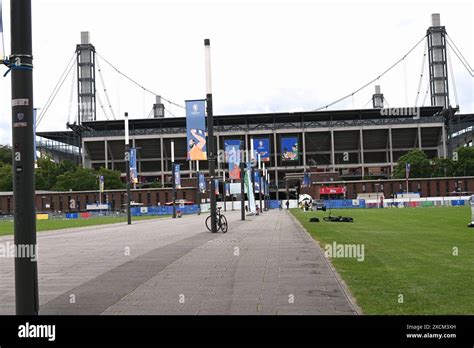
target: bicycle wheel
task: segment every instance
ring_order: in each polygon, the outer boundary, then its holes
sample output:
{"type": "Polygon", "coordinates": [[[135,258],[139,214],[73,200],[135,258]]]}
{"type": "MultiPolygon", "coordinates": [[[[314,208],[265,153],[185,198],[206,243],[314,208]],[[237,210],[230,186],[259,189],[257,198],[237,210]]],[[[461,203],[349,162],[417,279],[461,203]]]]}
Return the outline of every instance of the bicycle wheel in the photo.
{"type": "Polygon", "coordinates": [[[228,230],[228,223],[226,217],[223,215],[221,215],[219,220],[219,224],[221,229],[223,233],[226,233],[228,230]]]}
{"type": "Polygon", "coordinates": [[[206,219],[205,223],[208,230],[212,232],[211,225],[211,216],[208,216],[206,219]]]}

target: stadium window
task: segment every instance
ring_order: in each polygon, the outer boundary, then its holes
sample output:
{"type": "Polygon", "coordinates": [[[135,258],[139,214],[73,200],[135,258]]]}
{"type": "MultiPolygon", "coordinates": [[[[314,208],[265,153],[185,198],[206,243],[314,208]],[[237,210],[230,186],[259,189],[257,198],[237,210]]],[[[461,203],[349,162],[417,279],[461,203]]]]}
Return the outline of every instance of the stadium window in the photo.
{"type": "Polygon", "coordinates": [[[366,191],[366,185],[364,184],[363,183],[362,188],[363,193],[367,192],[366,191]]]}
{"type": "Polygon", "coordinates": [[[149,191],[147,194],[147,204],[150,205],[151,205],[151,195],[149,191]]]}
{"type": "Polygon", "coordinates": [[[183,191],[183,199],[186,199],[186,191],[183,191]]]}
{"type": "Polygon", "coordinates": [[[449,190],[450,192],[449,187],[449,181],[447,180],[445,180],[445,191],[448,196],[449,194],[449,190]]]}
{"type": "Polygon", "coordinates": [[[138,195],[138,202],[141,203],[142,203],[142,195],[140,192],[138,195]]]}
{"type": "Polygon", "coordinates": [[[121,193],[121,205],[123,208],[124,203],[125,205],[124,193],[121,193]]]}
{"type": "Polygon", "coordinates": [[[87,194],[85,197],[85,201],[87,205],[89,202],[89,198],[87,194]]]}
{"type": "Polygon", "coordinates": [[[168,196],[169,196],[168,192],[165,192],[165,203],[168,202],[168,196]]]}
{"type": "Polygon", "coordinates": [[[62,211],[63,211],[63,203],[62,196],[59,196],[59,210],[62,211]]]}
{"type": "Polygon", "coordinates": [[[403,186],[402,183],[399,183],[399,191],[401,192],[403,190],[403,186]]]}

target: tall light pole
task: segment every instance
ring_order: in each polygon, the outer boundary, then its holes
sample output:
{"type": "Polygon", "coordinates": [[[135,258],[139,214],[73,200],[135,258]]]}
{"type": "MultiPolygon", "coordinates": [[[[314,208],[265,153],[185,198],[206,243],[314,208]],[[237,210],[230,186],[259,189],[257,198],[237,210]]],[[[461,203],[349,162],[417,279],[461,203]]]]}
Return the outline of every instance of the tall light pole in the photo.
{"type": "Polygon", "coordinates": [[[127,201],[127,222],[129,226],[131,223],[131,184],[130,165],[131,157],[130,159],[131,154],[129,142],[129,125],[128,112],[125,112],[124,117],[125,121],[125,128],[124,126],[125,134],[125,148],[126,170],[126,179],[127,201]]]}
{"type": "Polygon", "coordinates": [[[210,39],[204,39],[205,51],[205,60],[206,82],[207,119],[208,137],[208,157],[209,163],[210,197],[211,233],[217,233],[216,205],[215,184],[215,150],[213,126],[212,86],[211,71],[210,39]]]}
{"type": "Polygon", "coordinates": [[[174,145],[174,141],[171,141],[171,155],[172,175],[172,205],[173,209],[172,218],[176,218],[176,204],[175,206],[176,198],[176,173],[175,162],[174,145]]]}
{"type": "Polygon", "coordinates": [[[12,102],[12,122],[13,160],[13,178],[15,203],[14,220],[14,243],[17,250],[27,248],[34,251],[34,255],[15,255],[15,289],[16,315],[37,315],[39,310],[37,265],[36,256],[36,220],[35,197],[34,159],[34,147],[33,90],[33,66],[32,45],[31,0],[16,0],[10,2],[11,10],[11,53],[10,57],[12,102]]]}
{"type": "Polygon", "coordinates": [[[200,215],[201,211],[201,198],[200,181],[200,175],[199,164],[199,160],[196,161],[197,181],[197,196],[198,206],[198,210],[197,214],[200,215]]]}

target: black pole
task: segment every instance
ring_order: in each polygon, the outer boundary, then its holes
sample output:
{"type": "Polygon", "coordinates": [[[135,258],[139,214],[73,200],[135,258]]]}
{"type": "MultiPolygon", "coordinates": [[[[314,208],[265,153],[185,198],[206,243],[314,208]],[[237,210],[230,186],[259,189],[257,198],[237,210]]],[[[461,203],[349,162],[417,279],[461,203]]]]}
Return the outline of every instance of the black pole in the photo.
{"type": "Polygon", "coordinates": [[[176,177],[175,164],[173,160],[172,165],[172,205],[173,209],[172,218],[176,218],[176,207],[175,203],[176,199],[176,177]]]}
{"type": "MultiPolygon", "coordinates": [[[[210,86],[208,86],[208,92],[206,96],[207,106],[207,117],[208,139],[208,157],[209,163],[210,197],[210,205],[211,227],[211,233],[217,233],[216,205],[215,184],[215,150],[213,126],[214,126],[213,117],[212,92],[211,94],[210,90],[210,86]]],[[[205,49],[210,51],[210,42],[209,38],[204,40],[205,49]]],[[[210,75],[210,66],[208,66],[209,71],[208,72],[210,75]]]]}
{"type": "Polygon", "coordinates": [[[260,181],[259,184],[260,188],[259,191],[259,199],[260,209],[260,213],[264,212],[263,211],[262,206],[263,208],[262,203],[262,198],[263,182],[263,173],[262,171],[262,176],[260,176],[259,181],[260,181]]]}
{"type": "Polygon", "coordinates": [[[12,117],[13,165],[13,175],[15,206],[14,215],[14,243],[17,250],[30,250],[26,255],[15,255],[15,289],[16,315],[37,315],[39,310],[38,289],[38,280],[36,254],[36,219],[35,196],[34,157],[33,80],[32,33],[31,20],[31,0],[17,0],[11,2],[11,47],[12,53],[9,59],[12,76],[12,117]]]}
{"type": "MultiPolygon", "coordinates": [[[[251,162],[251,176],[250,181],[252,184],[252,190],[255,204],[256,204],[256,200],[255,185],[255,169],[253,165],[253,159],[251,162]]],[[[250,198],[249,200],[249,211],[250,209],[250,198]]]]}
{"type": "Polygon", "coordinates": [[[226,184],[224,180],[223,185],[223,196],[224,212],[228,211],[226,209],[226,184]]]}
{"type": "Polygon", "coordinates": [[[245,172],[245,165],[241,157],[240,167],[241,185],[241,220],[244,221],[245,219],[245,188],[244,184],[245,172]]]}

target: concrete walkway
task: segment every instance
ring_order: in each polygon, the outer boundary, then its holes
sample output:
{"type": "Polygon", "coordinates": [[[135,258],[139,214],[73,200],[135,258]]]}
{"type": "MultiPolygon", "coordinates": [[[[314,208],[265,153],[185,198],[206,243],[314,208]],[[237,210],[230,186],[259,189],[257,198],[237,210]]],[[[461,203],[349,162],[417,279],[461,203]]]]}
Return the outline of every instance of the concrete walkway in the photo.
{"type": "MultiPolygon", "coordinates": [[[[240,212],[226,212],[230,227],[227,234],[208,232],[203,224],[207,215],[185,217],[173,220],[169,218],[135,222],[131,226],[120,224],[38,233],[39,258],[40,314],[222,314],[357,314],[356,308],[319,247],[287,211],[269,211],[257,217],[248,217],[245,222],[240,221],[240,212]]],[[[14,314],[14,280],[13,259],[0,259],[0,314],[14,314]]],[[[12,242],[12,237],[2,237],[0,243],[12,242]]]]}

